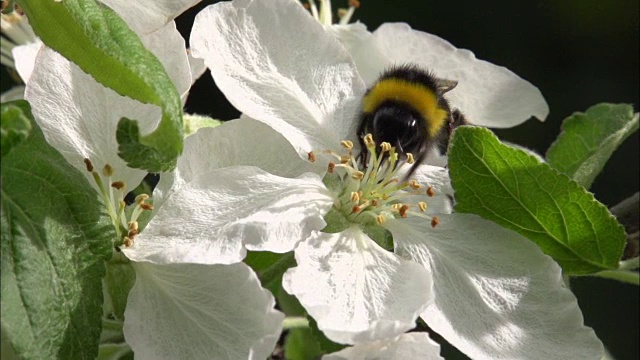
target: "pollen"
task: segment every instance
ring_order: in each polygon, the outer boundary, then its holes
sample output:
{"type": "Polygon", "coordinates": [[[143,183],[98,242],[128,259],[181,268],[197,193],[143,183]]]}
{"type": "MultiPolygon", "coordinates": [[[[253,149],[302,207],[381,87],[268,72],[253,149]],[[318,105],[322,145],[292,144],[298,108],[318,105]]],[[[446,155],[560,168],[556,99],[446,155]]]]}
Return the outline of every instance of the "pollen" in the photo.
{"type": "Polygon", "coordinates": [[[316,157],[314,152],[312,151],[308,153],[308,161],[313,162],[315,162],[316,161],[316,157]]]}

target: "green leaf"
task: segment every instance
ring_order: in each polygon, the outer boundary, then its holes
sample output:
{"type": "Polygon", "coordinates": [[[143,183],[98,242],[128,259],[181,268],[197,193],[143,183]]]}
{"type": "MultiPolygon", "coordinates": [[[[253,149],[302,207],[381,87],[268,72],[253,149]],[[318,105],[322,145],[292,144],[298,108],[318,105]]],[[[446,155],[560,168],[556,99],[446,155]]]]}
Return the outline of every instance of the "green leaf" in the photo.
{"type": "Polygon", "coordinates": [[[130,167],[140,168],[153,172],[169,171],[176,167],[176,160],[183,148],[182,106],[179,94],[159,60],[145,48],[139,38],[113,10],[93,0],[66,0],[62,1],[18,0],[20,5],[27,15],[34,30],[44,43],[78,65],[82,70],[91,75],[100,83],[114,90],[119,94],[142,102],[159,106],[162,110],[162,119],[156,130],[145,136],[140,135],[138,123],[134,120],[122,118],[118,125],[117,138],[119,145],[119,154],[130,167]]]}
{"type": "Polygon", "coordinates": [[[601,171],[612,154],[621,143],[630,135],[638,130],[639,121],[638,112],[634,115],[632,106],[624,104],[609,104],[603,103],[591,107],[584,113],[575,113],[563,121],[561,134],[548,150],[546,156],[549,165],[566,174],[578,183],[588,189],[601,171]]]}
{"type": "Polygon", "coordinates": [[[126,307],[128,295],[135,282],[135,272],[129,260],[121,253],[116,253],[106,265],[106,275],[104,279],[104,286],[105,290],[108,295],[113,317],[119,320],[124,320],[124,314],[126,307]]]}
{"type": "Polygon", "coordinates": [[[28,138],[2,159],[1,207],[1,320],[3,332],[18,356],[23,359],[94,359],[98,353],[98,341],[100,336],[103,298],[101,278],[105,273],[104,261],[111,256],[114,230],[97,194],[82,174],[66,162],[58,152],[47,144],[39,128],[32,122],[32,130],[28,138]]]}
{"type": "Polygon", "coordinates": [[[23,100],[11,102],[0,104],[1,134],[1,158],[8,154],[11,149],[26,139],[31,129],[31,125],[29,119],[32,118],[29,103],[23,100]]]}
{"type": "Polygon", "coordinates": [[[552,257],[562,266],[565,273],[571,275],[588,274],[607,269],[615,269],[621,257],[626,237],[623,228],[610,213],[606,207],[594,199],[593,195],[563,174],[524,151],[502,144],[493,133],[483,128],[464,126],[456,130],[452,139],[449,156],[450,175],[455,192],[456,203],[455,208],[457,212],[474,213],[519,233],[537,243],[544,252],[552,257]]]}
{"type": "Polygon", "coordinates": [[[297,328],[289,331],[285,341],[285,354],[287,360],[296,360],[319,359],[323,353],[315,337],[310,328],[297,328]]]}

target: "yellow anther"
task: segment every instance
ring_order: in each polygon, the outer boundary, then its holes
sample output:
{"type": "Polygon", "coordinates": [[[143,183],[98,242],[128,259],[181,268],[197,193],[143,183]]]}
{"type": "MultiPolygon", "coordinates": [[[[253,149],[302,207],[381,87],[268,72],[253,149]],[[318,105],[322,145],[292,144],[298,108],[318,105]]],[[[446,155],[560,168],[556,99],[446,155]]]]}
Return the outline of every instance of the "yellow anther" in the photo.
{"type": "Polygon", "coordinates": [[[347,155],[344,155],[340,157],[340,163],[343,164],[348,164],[351,158],[351,157],[347,155]]]}
{"type": "Polygon", "coordinates": [[[413,153],[407,153],[407,163],[412,164],[416,163],[415,162],[414,158],[412,154],[413,153]]]}
{"type": "Polygon", "coordinates": [[[128,222],[128,230],[132,231],[138,231],[139,227],[139,226],[137,221],[132,221],[128,222]]]}
{"type": "Polygon", "coordinates": [[[351,194],[350,201],[358,203],[360,200],[360,196],[358,192],[351,192],[351,194]]]}
{"type": "Polygon", "coordinates": [[[418,181],[414,179],[409,182],[409,185],[412,189],[417,190],[421,188],[421,186],[418,182],[418,181]]]}
{"type": "Polygon", "coordinates": [[[392,148],[390,143],[386,142],[382,142],[380,145],[381,150],[383,153],[386,152],[390,151],[391,149],[392,148]]]}
{"type": "Polygon", "coordinates": [[[149,199],[149,196],[146,194],[141,194],[137,196],[136,195],[135,201],[138,205],[142,205],[145,201],[149,199]]]}
{"type": "Polygon", "coordinates": [[[353,148],[353,142],[348,140],[344,140],[340,142],[341,146],[342,146],[347,149],[350,150],[353,148]]]}
{"type": "Polygon", "coordinates": [[[385,223],[386,219],[384,215],[378,215],[376,218],[376,223],[379,225],[381,225],[385,223]]]}
{"type": "Polygon", "coordinates": [[[103,175],[107,177],[109,177],[113,175],[114,171],[114,169],[108,164],[106,164],[103,168],[103,175]]]}
{"type": "Polygon", "coordinates": [[[371,134],[366,134],[363,140],[364,140],[366,146],[370,148],[375,148],[375,143],[371,134]]]}
{"type": "Polygon", "coordinates": [[[364,173],[361,171],[357,171],[352,174],[352,178],[359,180],[363,179],[364,177],[364,173]]]}
{"type": "Polygon", "coordinates": [[[133,239],[132,239],[128,237],[124,237],[123,240],[123,245],[128,248],[132,246],[133,244],[133,239]]]}
{"type": "Polygon", "coordinates": [[[419,201],[418,206],[420,210],[420,211],[425,212],[427,208],[427,203],[425,202],[420,202],[419,201]]]}

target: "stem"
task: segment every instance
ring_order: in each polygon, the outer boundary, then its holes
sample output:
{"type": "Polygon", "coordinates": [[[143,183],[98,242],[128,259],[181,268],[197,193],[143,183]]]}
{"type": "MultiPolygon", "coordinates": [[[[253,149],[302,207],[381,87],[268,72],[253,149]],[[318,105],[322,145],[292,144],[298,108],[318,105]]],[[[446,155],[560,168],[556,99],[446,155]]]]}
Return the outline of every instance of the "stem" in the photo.
{"type": "Polygon", "coordinates": [[[623,270],[604,270],[593,275],[595,276],[604,278],[617,280],[626,283],[635,285],[640,287],[640,275],[638,272],[623,270]]]}
{"type": "Polygon", "coordinates": [[[284,320],[283,325],[283,329],[305,328],[309,328],[309,322],[307,318],[303,317],[286,317],[284,320]]]}
{"type": "Polygon", "coordinates": [[[636,257],[631,259],[620,261],[620,264],[618,270],[634,270],[640,268],[640,257],[636,257]]]}

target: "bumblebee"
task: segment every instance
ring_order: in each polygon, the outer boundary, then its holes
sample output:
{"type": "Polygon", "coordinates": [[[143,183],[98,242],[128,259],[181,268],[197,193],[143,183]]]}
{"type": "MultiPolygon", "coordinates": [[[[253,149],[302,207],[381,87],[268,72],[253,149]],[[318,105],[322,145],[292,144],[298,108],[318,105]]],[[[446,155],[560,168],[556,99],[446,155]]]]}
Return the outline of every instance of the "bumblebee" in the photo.
{"type": "Polygon", "coordinates": [[[411,64],[394,67],[384,72],[364,95],[357,133],[361,148],[360,158],[363,164],[367,164],[367,153],[363,138],[367,134],[371,134],[375,143],[389,142],[401,157],[406,159],[408,152],[414,156],[415,161],[406,176],[410,176],[435,146],[444,154],[451,133],[456,126],[467,124],[464,116],[459,110],[451,108],[444,95],[458,85],[456,81],[440,79],[429,72],[411,64]]]}

